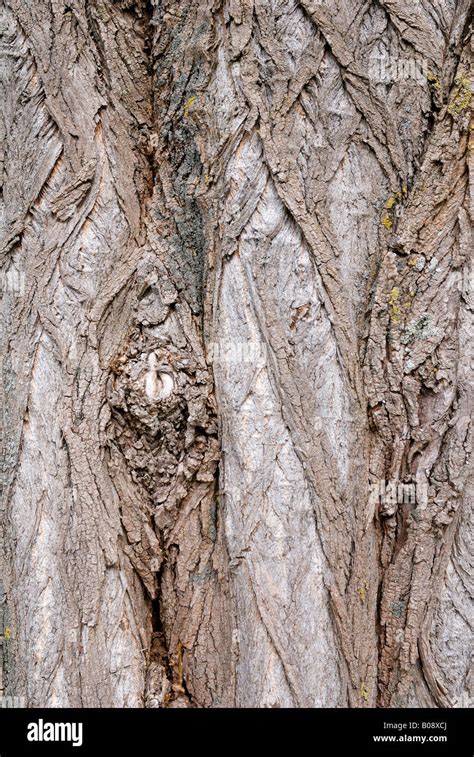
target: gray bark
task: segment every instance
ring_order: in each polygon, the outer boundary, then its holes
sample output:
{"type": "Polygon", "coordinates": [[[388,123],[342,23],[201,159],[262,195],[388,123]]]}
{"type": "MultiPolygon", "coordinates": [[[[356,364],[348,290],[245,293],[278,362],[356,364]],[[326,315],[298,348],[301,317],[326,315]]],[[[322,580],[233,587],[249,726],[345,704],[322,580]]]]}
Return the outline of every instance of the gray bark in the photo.
{"type": "Polygon", "coordinates": [[[472,264],[468,166],[470,157],[469,4],[466,0],[411,3],[407,0],[192,0],[95,0],[7,0],[1,9],[2,191],[2,474],[0,582],[4,693],[25,697],[28,706],[265,707],[450,707],[470,702],[473,483],[470,459],[473,382],[472,264]]]}

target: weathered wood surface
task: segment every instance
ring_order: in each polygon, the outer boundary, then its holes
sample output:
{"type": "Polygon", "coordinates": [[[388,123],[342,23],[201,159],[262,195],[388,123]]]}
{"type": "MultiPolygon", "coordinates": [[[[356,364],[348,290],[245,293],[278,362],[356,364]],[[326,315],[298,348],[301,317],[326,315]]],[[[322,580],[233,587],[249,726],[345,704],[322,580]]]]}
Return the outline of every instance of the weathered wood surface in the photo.
{"type": "Polygon", "coordinates": [[[2,449],[3,473],[0,617],[12,632],[4,647],[4,692],[26,697],[29,706],[422,706],[453,706],[470,701],[473,683],[469,676],[472,639],[472,470],[469,459],[473,387],[472,263],[469,194],[469,2],[449,0],[413,3],[408,0],[231,0],[140,2],[104,0],[8,0],[1,9],[2,195],[2,449]]]}

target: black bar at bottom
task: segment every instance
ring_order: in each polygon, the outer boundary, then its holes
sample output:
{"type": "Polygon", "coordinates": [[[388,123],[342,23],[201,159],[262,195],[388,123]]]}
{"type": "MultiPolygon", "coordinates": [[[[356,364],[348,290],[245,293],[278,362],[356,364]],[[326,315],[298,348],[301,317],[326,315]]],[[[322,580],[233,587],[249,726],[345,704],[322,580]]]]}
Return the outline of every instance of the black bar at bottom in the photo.
{"type": "Polygon", "coordinates": [[[310,744],[312,755],[323,755],[342,750],[348,753],[385,754],[449,755],[453,757],[473,757],[472,728],[472,712],[467,709],[436,710],[328,709],[180,709],[128,710],[96,709],[0,709],[0,757],[39,754],[91,754],[134,755],[143,750],[149,753],[151,748],[156,755],[170,749],[192,753],[198,750],[242,750],[243,756],[251,748],[259,747],[268,751],[274,744],[284,748],[290,743],[292,753],[299,749],[307,751],[310,744]]]}

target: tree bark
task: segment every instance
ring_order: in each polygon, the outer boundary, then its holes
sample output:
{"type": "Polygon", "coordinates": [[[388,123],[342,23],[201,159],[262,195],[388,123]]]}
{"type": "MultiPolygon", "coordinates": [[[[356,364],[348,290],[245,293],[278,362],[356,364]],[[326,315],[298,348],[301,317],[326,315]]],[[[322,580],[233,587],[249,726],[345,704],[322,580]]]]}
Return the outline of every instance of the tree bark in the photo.
{"type": "Polygon", "coordinates": [[[471,428],[473,386],[471,230],[469,200],[469,5],[467,0],[412,3],[407,0],[192,0],[73,0],[6,0],[1,12],[2,186],[2,468],[0,613],[3,635],[3,691],[41,707],[450,707],[470,702],[472,505],[471,428]]]}

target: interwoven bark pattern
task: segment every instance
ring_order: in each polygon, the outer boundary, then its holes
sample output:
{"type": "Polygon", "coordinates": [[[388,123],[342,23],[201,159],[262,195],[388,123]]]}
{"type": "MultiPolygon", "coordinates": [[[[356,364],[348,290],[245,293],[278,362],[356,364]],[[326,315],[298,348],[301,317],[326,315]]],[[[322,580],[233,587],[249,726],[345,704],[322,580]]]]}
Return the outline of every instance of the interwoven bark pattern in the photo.
{"type": "Polygon", "coordinates": [[[28,706],[267,707],[451,707],[471,697],[472,485],[471,445],[473,328],[469,161],[471,152],[469,2],[389,0],[151,0],[6,1],[1,11],[2,265],[2,462],[0,618],[12,633],[2,644],[4,692],[26,697],[28,706]]]}

